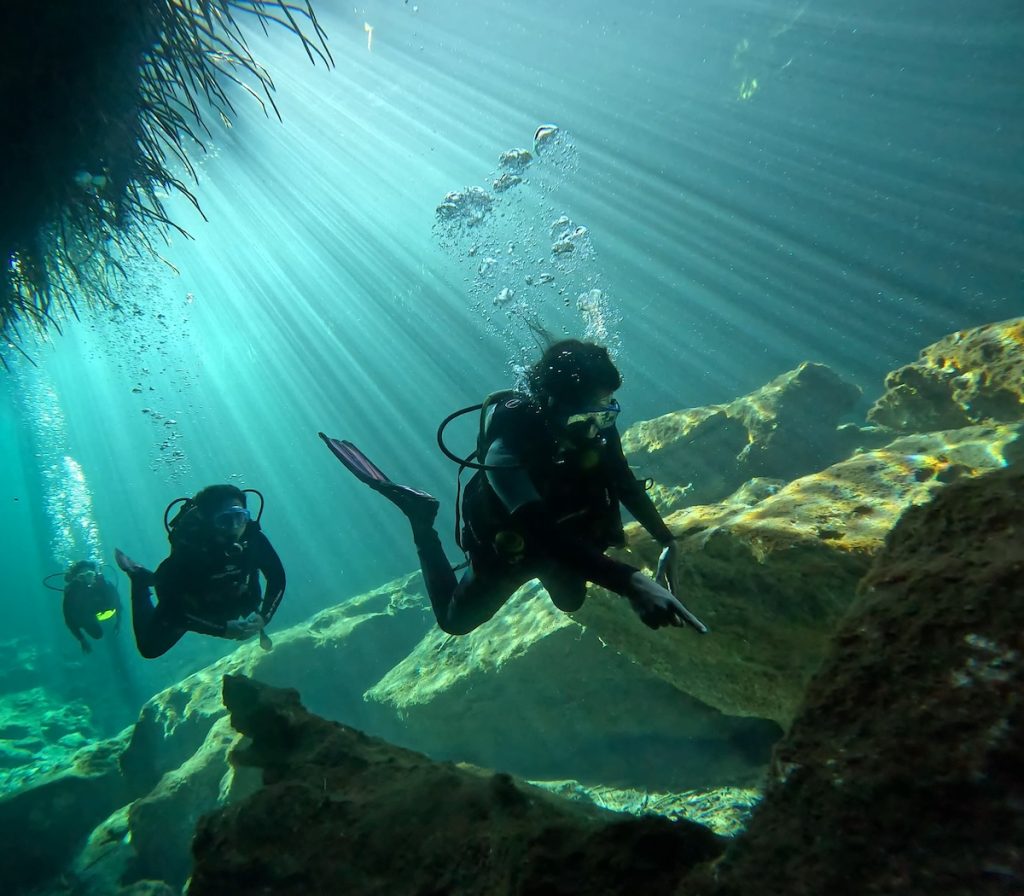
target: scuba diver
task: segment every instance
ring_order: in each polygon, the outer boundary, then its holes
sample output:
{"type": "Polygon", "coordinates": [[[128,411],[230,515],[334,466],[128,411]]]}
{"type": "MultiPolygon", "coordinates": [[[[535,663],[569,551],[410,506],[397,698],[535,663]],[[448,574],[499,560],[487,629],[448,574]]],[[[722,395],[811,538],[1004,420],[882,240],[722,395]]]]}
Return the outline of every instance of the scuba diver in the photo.
{"type": "Polygon", "coordinates": [[[63,593],[63,616],[67,628],[80,644],[84,654],[92,653],[92,648],[85,636],[86,632],[95,641],[103,638],[103,623],[113,618],[115,634],[120,631],[122,607],[120,597],[114,585],[101,574],[97,562],[90,560],[81,560],[71,565],[63,575],[65,586],[61,588],[51,585],[49,580],[63,574],[55,573],[44,579],[44,586],[63,593]]]}
{"type": "Polygon", "coordinates": [[[428,596],[440,628],[451,635],[466,634],[490,619],[522,584],[538,578],[557,608],[571,613],[583,606],[588,581],[626,597],[641,620],[650,627],[690,625],[702,633],[708,629],[675,598],[675,541],[646,491],[645,484],[633,475],[625,458],[615,423],[620,407],[613,395],[622,381],[605,347],[576,340],[563,340],[550,345],[526,375],[530,394],[507,392],[491,396],[482,404],[453,413],[441,424],[437,439],[445,455],[476,471],[465,490],[461,511],[464,523],[455,538],[470,560],[467,571],[458,581],[433,527],[439,501],[425,492],[391,482],[354,444],[318,433],[338,460],[354,475],[396,505],[410,521],[428,596]],[[655,579],[604,554],[609,547],[626,544],[619,504],[624,506],[663,548],[655,579]],[[480,409],[480,436],[476,451],[464,459],[453,455],[443,443],[443,429],[457,415],[480,409]]]}
{"type": "Polygon", "coordinates": [[[261,646],[268,651],[273,645],[263,629],[270,622],[283,596],[286,582],[283,564],[258,522],[263,513],[262,494],[225,484],[206,486],[192,498],[178,498],[165,508],[164,519],[172,551],[152,573],[119,550],[115,551],[116,564],[130,577],[133,628],[139,653],[146,658],[156,658],[167,652],[187,631],[244,641],[258,634],[261,646]],[[259,495],[262,506],[254,519],[247,508],[247,492],[259,495]],[[172,520],[168,521],[170,510],[179,502],[182,506],[172,520]],[[260,572],[266,578],[266,590],[261,599],[260,572]],[[153,606],[150,589],[155,586],[158,604],[153,606]]]}

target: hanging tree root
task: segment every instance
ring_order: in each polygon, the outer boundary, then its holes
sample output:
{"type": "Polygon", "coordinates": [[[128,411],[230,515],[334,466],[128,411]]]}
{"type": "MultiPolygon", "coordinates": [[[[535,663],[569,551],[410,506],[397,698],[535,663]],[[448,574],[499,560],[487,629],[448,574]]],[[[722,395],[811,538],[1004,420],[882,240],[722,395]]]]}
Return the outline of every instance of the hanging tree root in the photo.
{"type": "Polygon", "coordinates": [[[75,0],[11,0],[5,13],[6,34],[0,40],[0,115],[11,138],[0,143],[0,363],[12,351],[20,353],[23,334],[29,330],[44,331],[77,314],[77,305],[114,306],[115,289],[125,281],[125,260],[158,254],[154,242],[173,231],[190,236],[167,215],[161,196],[176,193],[186,197],[202,215],[199,203],[183,179],[197,180],[190,153],[204,152],[211,133],[207,120],[211,114],[226,122],[236,117],[230,95],[240,88],[279,118],[271,76],[252,56],[239,23],[246,18],[293,32],[311,61],[333,66],[325,36],[307,0],[91,0],[90,4],[75,0]]]}

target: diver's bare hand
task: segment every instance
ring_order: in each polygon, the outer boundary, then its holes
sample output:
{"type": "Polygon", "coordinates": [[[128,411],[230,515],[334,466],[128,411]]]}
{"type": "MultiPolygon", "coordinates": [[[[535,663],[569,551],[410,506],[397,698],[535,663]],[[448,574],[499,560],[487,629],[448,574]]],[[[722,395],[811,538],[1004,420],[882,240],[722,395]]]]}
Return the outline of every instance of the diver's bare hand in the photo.
{"type": "Polygon", "coordinates": [[[260,632],[265,624],[264,619],[258,614],[254,613],[245,618],[228,621],[225,626],[225,637],[230,639],[243,640],[247,640],[260,632]]]}
{"type": "Polygon", "coordinates": [[[707,633],[707,627],[691,613],[671,592],[640,572],[636,572],[631,576],[625,596],[629,599],[634,610],[644,624],[653,629],[668,625],[675,626],[691,625],[701,633],[707,633]]]}

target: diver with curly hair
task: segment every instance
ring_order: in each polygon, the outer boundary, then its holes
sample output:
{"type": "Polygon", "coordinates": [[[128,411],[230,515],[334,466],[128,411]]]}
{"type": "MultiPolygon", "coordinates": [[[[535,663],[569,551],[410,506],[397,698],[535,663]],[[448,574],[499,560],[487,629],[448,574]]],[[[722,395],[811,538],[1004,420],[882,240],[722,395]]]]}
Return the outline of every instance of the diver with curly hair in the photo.
{"type": "Polygon", "coordinates": [[[469,558],[469,568],[458,581],[433,526],[439,502],[427,493],[391,482],[353,443],[320,435],[337,459],[358,478],[396,505],[409,518],[429,599],[441,630],[456,635],[468,633],[493,617],[517,589],[532,579],[538,579],[557,608],[570,613],[583,607],[588,581],[626,597],[641,620],[651,628],[688,624],[704,633],[708,629],[675,598],[675,541],[647,493],[628,467],[615,424],[620,408],[613,394],[621,385],[621,376],[604,347],[576,340],[564,340],[551,345],[527,374],[528,393],[505,393],[499,401],[482,405],[482,438],[475,455],[482,463],[460,462],[478,470],[467,485],[461,509],[464,524],[459,541],[469,558]],[[635,568],[605,555],[607,548],[625,545],[620,503],[663,547],[655,581],[635,568]]]}
{"type": "MultiPolygon", "coordinates": [[[[64,586],[62,590],[63,594],[62,608],[64,621],[68,629],[80,644],[83,653],[92,653],[92,648],[85,635],[89,635],[94,640],[102,640],[104,632],[102,623],[112,619],[115,634],[120,631],[122,606],[120,597],[114,585],[102,575],[96,562],[87,558],[72,564],[64,574],[64,586]]],[[[47,579],[57,577],[61,573],[56,573],[47,579]]]]}
{"type": "Polygon", "coordinates": [[[269,650],[272,644],[264,631],[277,609],[285,591],[286,579],[283,564],[259,523],[248,511],[246,493],[233,485],[222,484],[205,487],[192,498],[179,499],[168,507],[164,515],[172,552],[152,573],[119,550],[115,551],[116,564],[130,577],[133,627],[139,653],[146,658],[156,658],[167,652],[188,631],[241,641],[259,635],[261,646],[269,650]],[[183,506],[168,524],[167,513],[179,501],[183,506]],[[152,605],[151,587],[155,586],[158,604],[152,605]],[[266,578],[266,590],[263,594],[259,574],[266,578]]]}

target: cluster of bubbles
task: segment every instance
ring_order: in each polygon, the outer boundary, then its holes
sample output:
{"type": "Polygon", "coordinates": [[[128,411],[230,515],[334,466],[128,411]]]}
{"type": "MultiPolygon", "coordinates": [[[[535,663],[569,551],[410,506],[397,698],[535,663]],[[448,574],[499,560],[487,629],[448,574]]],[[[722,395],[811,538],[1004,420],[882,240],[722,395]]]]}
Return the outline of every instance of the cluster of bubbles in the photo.
{"type": "Polygon", "coordinates": [[[441,247],[463,270],[472,309],[506,343],[517,367],[550,339],[571,336],[607,343],[615,341],[617,318],[594,263],[595,254],[589,228],[554,203],[554,193],[579,167],[579,155],[571,135],[555,125],[542,125],[536,132],[532,150],[513,148],[499,154],[498,167],[488,178],[489,187],[473,186],[448,193],[437,207],[434,233],[441,247]]]}
{"type": "Polygon", "coordinates": [[[152,430],[153,447],[149,467],[172,481],[186,480],[191,471],[178,421],[191,406],[197,375],[191,357],[190,319],[195,299],[191,293],[180,296],[168,295],[166,288],[166,270],[133,270],[131,292],[124,295],[117,310],[93,315],[89,321],[90,329],[99,336],[101,363],[112,366],[124,379],[139,413],[148,421],[152,430]]]}
{"type": "Polygon", "coordinates": [[[17,391],[25,418],[31,431],[43,492],[43,504],[50,529],[50,549],[52,557],[64,567],[74,560],[90,558],[98,561],[103,556],[99,530],[94,518],[92,493],[85,473],[80,463],[66,452],[68,441],[66,418],[56,390],[41,368],[21,368],[14,374],[18,380],[17,391]]]}

